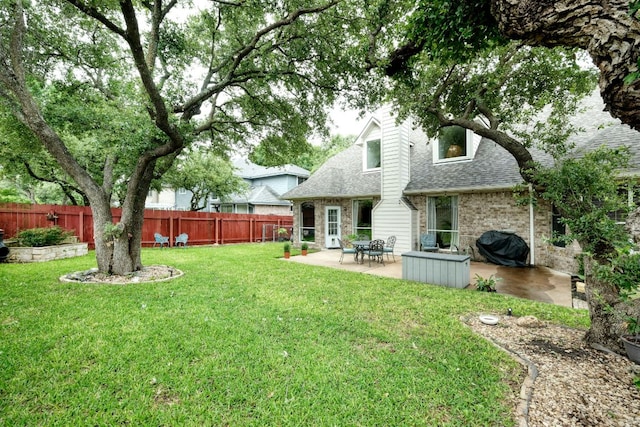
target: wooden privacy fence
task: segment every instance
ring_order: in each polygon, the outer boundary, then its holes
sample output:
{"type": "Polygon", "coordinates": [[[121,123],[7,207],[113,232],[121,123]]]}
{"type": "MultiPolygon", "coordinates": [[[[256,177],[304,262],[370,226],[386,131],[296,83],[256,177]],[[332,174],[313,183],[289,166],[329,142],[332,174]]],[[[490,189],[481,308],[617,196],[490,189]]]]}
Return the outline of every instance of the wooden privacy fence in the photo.
{"type": "MultiPolygon", "coordinates": [[[[142,246],[153,246],[155,232],[169,237],[170,246],[174,246],[176,236],[183,233],[189,234],[188,245],[199,245],[269,241],[279,238],[276,231],[280,228],[287,228],[289,238],[293,225],[293,216],[220,213],[156,210],[145,210],[142,237],[142,246]]],[[[93,218],[90,207],[85,206],[11,204],[0,204],[0,229],[4,229],[4,238],[9,239],[17,235],[20,230],[57,225],[74,233],[80,241],[88,243],[90,248],[94,248],[93,218]]],[[[121,209],[112,208],[113,221],[118,222],[121,215],[121,209]]]]}

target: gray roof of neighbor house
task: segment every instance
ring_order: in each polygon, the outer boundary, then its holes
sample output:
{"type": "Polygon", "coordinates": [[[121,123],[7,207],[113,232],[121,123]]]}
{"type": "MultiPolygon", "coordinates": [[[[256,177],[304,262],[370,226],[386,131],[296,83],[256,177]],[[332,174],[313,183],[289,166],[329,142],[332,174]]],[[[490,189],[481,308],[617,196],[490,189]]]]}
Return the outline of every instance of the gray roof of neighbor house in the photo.
{"type": "Polygon", "coordinates": [[[231,196],[231,203],[247,203],[255,205],[280,205],[285,206],[289,205],[289,202],[281,199],[277,192],[267,185],[262,185],[260,186],[252,187],[247,194],[235,194],[231,196]]]}
{"type": "Polygon", "coordinates": [[[233,161],[233,166],[237,168],[236,175],[246,179],[251,179],[262,178],[271,176],[286,175],[291,175],[305,178],[309,176],[310,172],[307,170],[298,166],[290,164],[276,167],[267,167],[258,165],[243,159],[237,159],[233,161]]]}
{"type": "MultiPolygon", "coordinates": [[[[507,151],[489,139],[482,138],[474,158],[468,161],[434,164],[432,145],[416,142],[411,148],[411,180],[405,188],[405,194],[433,193],[459,191],[478,191],[496,189],[507,189],[523,182],[515,160],[507,151]]],[[[354,145],[328,160],[313,174],[305,182],[280,197],[290,200],[316,198],[352,198],[381,195],[380,172],[370,173],[362,171],[362,146],[354,145]]],[[[614,119],[605,111],[600,96],[597,92],[583,101],[584,111],[576,115],[573,124],[582,130],[568,139],[576,145],[574,152],[577,156],[585,150],[591,150],[605,142],[610,147],[627,145],[631,147],[631,167],[626,173],[640,173],[640,133],[614,119]]],[[[551,165],[553,160],[550,155],[536,149],[530,149],[534,159],[545,165],[551,165]]]]}

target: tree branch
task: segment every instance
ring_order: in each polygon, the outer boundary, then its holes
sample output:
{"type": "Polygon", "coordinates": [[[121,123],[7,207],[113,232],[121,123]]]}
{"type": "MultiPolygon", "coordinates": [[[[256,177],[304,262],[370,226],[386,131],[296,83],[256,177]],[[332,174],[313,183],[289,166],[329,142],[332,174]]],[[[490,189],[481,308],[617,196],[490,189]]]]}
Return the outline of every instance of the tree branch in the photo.
{"type": "Polygon", "coordinates": [[[125,39],[125,31],[101,13],[95,8],[84,3],[78,0],[65,0],[86,15],[91,17],[102,23],[104,26],[114,33],[119,35],[125,39]]]}
{"type": "Polygon", "coordinates": [[[242,62],[255,50],[260,40],[269,33],[292,24],[305,15],[323,12],[339,3],[342,0],[333,0],[325,4],[314,7],[298,9],[290,13],[285,17],[259,30],[245,46],[238,50],[234,58],[229,61],[231,64],[226,74],[219,83],[202,91],[187,102],[179,109],[187,114],[186,119],[190,119],[191,112],[198,111],[203,102],[230,85],[238,81],[235,79],[237,70],[242,62]]]}

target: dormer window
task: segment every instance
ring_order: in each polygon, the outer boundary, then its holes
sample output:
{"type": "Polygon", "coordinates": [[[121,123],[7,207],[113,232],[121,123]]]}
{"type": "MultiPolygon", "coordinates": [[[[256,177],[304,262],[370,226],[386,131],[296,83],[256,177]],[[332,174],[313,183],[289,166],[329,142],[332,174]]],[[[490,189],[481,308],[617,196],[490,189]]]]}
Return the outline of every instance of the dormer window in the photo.
{"type": "Polygon", "coordinates": [[[381,166],[381,147],[380,138],[375,140],[370,140],[365,142],[365,170],[379,169],[381,166]]]}
{"type": "Polygon", "coordinates": [[[473,132],[462,127],[458,126],[448,126],[441,129],[439,138],[438,138],[434,152],[434,163],[447,162],[451,162],[472,159],[473,132]]]}

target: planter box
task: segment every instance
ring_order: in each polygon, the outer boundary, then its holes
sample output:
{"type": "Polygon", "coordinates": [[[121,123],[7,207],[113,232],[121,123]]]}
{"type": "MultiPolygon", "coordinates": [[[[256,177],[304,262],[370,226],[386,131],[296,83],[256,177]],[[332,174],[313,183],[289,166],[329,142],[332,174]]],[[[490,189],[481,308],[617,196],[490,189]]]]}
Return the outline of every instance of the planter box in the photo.
{"type": "Polygon", "coordinates": [[[402,254],[402,278],[406,280],[410,280],[440,285],[457,288],[465,288],[470,282],[470,255],[457,255],[427,252],[412,251],[402,254]]]}
{"type": "Polygon", "coordinates": [[[622,336],[621,338],[624,344],[625,349],[630,360],[634,361],[638,364],[640,364],[640,336],[622,336]]]}
{"type": "Polygon", "coordinates": [[[9,262],[19,263],[42,262],[60,259],[82,256],[88,253],[88,243],[74,243],[72,244],[65,244],[53,246],[37,247],[9,247],[10,252],[6,261],[9,262]]]}

